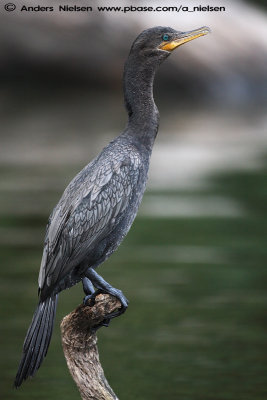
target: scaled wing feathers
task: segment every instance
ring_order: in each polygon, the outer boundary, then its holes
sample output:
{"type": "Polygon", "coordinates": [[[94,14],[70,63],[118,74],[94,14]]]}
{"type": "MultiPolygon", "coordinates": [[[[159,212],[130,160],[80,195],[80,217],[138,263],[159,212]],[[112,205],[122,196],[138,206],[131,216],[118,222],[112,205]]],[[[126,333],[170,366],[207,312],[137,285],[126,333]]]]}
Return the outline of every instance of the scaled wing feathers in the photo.
{"type": "Polygon", "coordinates": [[[118,223],[129,203],[132,191],[138,179],[140,161],[138,153],[134,153],[132,148],[121,153],[109,151],[101,153],[99,158],[95,159],[82,170],[67,187],[60,201],[52,213],[48,223],[42,262],[39,277],[39,287],[52,286],[70,272],[73,267],[81,262],[85,258],[95,242],[109,233],[118,223]]]}

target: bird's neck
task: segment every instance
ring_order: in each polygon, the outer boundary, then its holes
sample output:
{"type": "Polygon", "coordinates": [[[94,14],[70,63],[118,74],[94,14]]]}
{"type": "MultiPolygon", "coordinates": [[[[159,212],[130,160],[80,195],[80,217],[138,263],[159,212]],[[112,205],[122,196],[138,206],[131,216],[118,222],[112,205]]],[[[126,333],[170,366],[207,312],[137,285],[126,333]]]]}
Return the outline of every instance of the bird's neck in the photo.
{"type": "Polygon", "coordinates": [[[153,144],[158,131],[159,119],[159,113],[153,98],[153,84],[156,70],[156,66],[136,57],[131,57],[131,53],[125,65],[124,76],[124,92],[126,108],[129,116],[127,128],[127,134],[135,136],[138,141],[145,145],[148,149],[152,149],[153,144]]]}

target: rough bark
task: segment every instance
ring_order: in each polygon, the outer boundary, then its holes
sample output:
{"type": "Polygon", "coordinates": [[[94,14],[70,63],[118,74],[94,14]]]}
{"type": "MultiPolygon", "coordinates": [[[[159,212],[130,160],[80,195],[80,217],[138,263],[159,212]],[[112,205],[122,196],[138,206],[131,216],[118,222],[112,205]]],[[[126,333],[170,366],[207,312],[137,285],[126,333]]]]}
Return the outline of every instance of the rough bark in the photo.
{"type": "Polygon", "coordinates": [[[104,372],[100,363],[97,345],[97,338],[95,328],[98,324],[104,320],[106,315],[118,309],[121,305],[117,298],[107,294],[100,294],[96,297],[94,306],[88,306],[80,305],[63,319],[61,323],[62,344],[64,353],[69,370],[74,380],[77,385],[83,400],[119,400],[109,385],[104,375],[104,372]]]}

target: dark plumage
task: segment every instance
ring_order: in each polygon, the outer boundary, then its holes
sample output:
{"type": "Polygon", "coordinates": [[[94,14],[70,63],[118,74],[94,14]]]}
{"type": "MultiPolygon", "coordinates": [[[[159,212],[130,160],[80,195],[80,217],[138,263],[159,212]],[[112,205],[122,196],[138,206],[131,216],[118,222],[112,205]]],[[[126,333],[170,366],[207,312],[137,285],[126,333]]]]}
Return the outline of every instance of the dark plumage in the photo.
{"type": "Polygon", "coordinates": [[[51,215],[47,227],[42,261],[39,276],[39,303],[24,342],[23,353],[14,385],[18,388],[24,379],[35,374],[47,352],[52,333],[58,293],[82,280],[87,298],[93,296],[95,288],[117,296],[121,300],[122,308],[119,312],[107,316],[106,324],[114,317],[126,310],[128,303],[121,291],[112,287],[95,272],[95,268],[109,257],[117,248],[129,230],[137,213],[146,185],[150,157],[154,141],[158,130],[159,114],[153,98],[153,84],[155,72],[160,63],[166,59],[174,48],[196,37],[206,34],[209,30],[205,28],[187,33],[178,32],[168,27],[156,27],[142,32],[133,43],[124,71],[124,89],[125,103],[129,116],[128,124],[122,134],[115,139],[71,181],[51,215]]]}

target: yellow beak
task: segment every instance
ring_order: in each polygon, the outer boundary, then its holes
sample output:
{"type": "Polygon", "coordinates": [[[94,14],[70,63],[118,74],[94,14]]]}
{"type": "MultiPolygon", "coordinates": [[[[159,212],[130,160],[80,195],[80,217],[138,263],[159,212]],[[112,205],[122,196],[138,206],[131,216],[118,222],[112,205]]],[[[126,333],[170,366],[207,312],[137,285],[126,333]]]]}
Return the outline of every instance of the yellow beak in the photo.
{"type": "Polygon", "coordinates": [[[195,39],[201,36],[203,36],[211,32],[210,28],[206,27],[201,27],[201,28],[194,30],[186,32],[182,32],[178,33],[177,38],[171,40],[171,41],[167,42],[165,41],[160,44],[159,49],[167,51],[172,51],[179,46],[180,46],[185,43],[195,39]]]}

